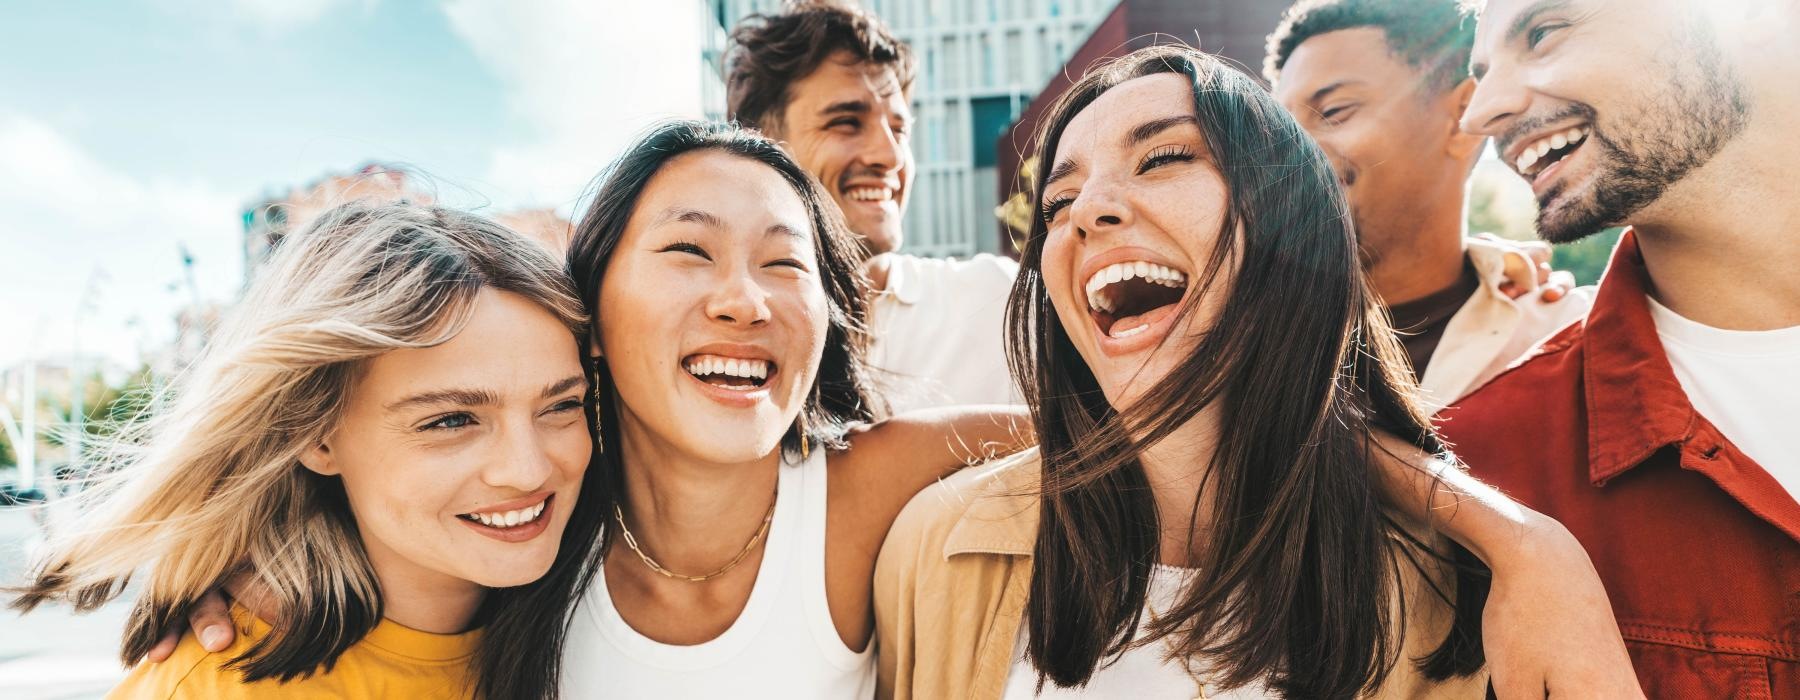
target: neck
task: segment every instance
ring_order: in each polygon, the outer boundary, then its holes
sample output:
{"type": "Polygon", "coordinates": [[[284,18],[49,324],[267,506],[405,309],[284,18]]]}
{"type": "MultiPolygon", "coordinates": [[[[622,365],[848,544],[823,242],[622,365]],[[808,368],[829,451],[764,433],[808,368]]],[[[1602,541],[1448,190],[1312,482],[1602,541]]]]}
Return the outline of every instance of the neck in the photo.
{"type": "Polygon", "coordinates": [[[780,448],[747,463],[722,464],[700,459],[653,435],[635,420],[621,413],[625,487],[621,504],[626,523],[643,552],[671,571],[695,576],[717,569],[736,557],[761,525],[773,502],[781,459],[780,448]]]}
{"type": "Polygon", "coordinates": [[[1156,504],[1159,527],[1159,562],[1167,565],[1189,567],[1195,564],[1195,544],[1203,541],[1199,529],[1210,523],[1213,507],[1210,491],[1217,483],[1206,477],[1217,449],[1221,423],[1218,407],[1219,402],[1215,401],[1165,439],[1142,450],[1140,458],[1156,504]],[[1208,495],[1202,498],[1202,487],[1208,490],[1208,495]]]}
{"type": "Polygon", "coordinates": [[[486,594],[486,588],[474,582],[417,565],[370,538],[365,537],[365,547],[382,593],[383,617],[409,628],[435,634],[457,634],[467,630],[486,594]]]}
{"type": "Polygon", "coordinates": [[[1423,218],[1415,229],[1390,238],[1372,256],[1365,271],[1370,285],[1384,306],[1398,305],[1424,298],[1455,285],[1462,276],[1465,263],[1465,245],[1466,225],[1462,210],[1462,198],[1457,198],[1455,207],[1445,206],[1423,218]]]}
{"type": "Polygon", "coordinates": [[[1747,131],[1705,166],[1671,188],[1664,197],[1632,218],[1655,298],[1676,313],[1699,323],[1721,329],[1755,331],[1800,326],[1800,278],[1793,275],[1794,261],[1800,257],[1800,180],[1793,179],[1790,166],[1800,155],[1791,138],[1759,138],[1747,131]]]}

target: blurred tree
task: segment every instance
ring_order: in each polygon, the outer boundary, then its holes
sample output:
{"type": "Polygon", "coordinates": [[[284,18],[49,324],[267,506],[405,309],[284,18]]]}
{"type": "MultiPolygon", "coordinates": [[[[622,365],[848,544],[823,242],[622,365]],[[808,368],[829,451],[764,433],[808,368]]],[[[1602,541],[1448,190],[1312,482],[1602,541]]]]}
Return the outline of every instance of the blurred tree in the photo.
{"type": "Polygon", "coordinates": [[[0,466],[16,466],[17,460],[14,454],[10,440],[5,431],[0,430],[0,466]]]}
{"type": "Polygon", "coordinates": [[[1612,228],[1573,243],[1554,246],[1553,268],[1570,271],[1581,285],[1597,284],[1609,261],[1613,250],[1622,232],[1623,228],[1612,228]]]}

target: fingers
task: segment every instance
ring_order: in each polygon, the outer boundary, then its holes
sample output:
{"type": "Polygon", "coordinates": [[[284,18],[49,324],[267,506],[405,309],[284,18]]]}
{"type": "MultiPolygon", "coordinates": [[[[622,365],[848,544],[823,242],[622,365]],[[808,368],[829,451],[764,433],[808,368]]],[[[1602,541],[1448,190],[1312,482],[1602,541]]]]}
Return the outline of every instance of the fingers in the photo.
{"type": "Polygon", "coordinates": [[[1567,271],[1552,271],[1544,285],[1544,291],[1539,300],[1548,303],[1559,301],[1578,285],[1573,274],[1567,271]]]}
{"type": "Polygon", "coordinates": [[[230,618],[228,605],[222,595],[216,590],[209,590],[189,611],[189,623],[202,647],[210,652],[223,651],[235,641],[236,634],[230,618]]]}
{"type": "Polygon", "coordinates": [[[144,661],[150,663],[160,663],[167,660],[173,653],[177,647],[181,636],[181,629],[172,629],[163,636],[145,655],[144,661]]]}
{"type": "Polygon", "coordinates": [[[1553,274],[1550,264],[1547,260],[1539,261],[1535,261],[1534,267],[1537,285],[1542,285],[1548,283],[1553,274]]]}

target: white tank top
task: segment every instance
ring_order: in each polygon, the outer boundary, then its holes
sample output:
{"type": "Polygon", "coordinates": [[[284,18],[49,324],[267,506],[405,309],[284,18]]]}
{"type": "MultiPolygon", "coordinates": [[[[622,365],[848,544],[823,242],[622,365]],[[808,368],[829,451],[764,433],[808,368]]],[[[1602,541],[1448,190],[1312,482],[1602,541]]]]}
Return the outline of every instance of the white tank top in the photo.
{"type": "Polygon", "coordinates": [[[602,569],[577,608],[564,652],[561,689],[564,698],[775,698],[864,699],[872,697],[876,681],[872,641],[862,653],[852,652],[842,641],[830,616],[825,589],[826,472],[825,450],[819,450],[799,465],[784,464],[779,470],[777,502],[755,583],[744,610],[725,632],[710,641],[688,646],[666,644],[650,639],[628,626],[613,605],[602,569]]]}

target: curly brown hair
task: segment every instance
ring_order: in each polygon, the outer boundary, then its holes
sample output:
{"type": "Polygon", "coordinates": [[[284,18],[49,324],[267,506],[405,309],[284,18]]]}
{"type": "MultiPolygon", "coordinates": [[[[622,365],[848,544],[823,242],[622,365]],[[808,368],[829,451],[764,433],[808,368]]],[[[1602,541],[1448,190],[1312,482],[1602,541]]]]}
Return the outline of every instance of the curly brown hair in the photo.
{"type": "Polygon", "coordinates": [[[731,30],[732,47],[725,57],[728,118],[770,134],[780,128],[781,115],[791,98],[789,86],[813,73],[822,63],[838,52],[847,52],[857,62],[891,67],[903,93],[909,93],[916,73],[916,60],[908,46],[892,34],[877,17],[858,8],[830,2],[791,2],[782,13],[750,15],[731,30]]]}

